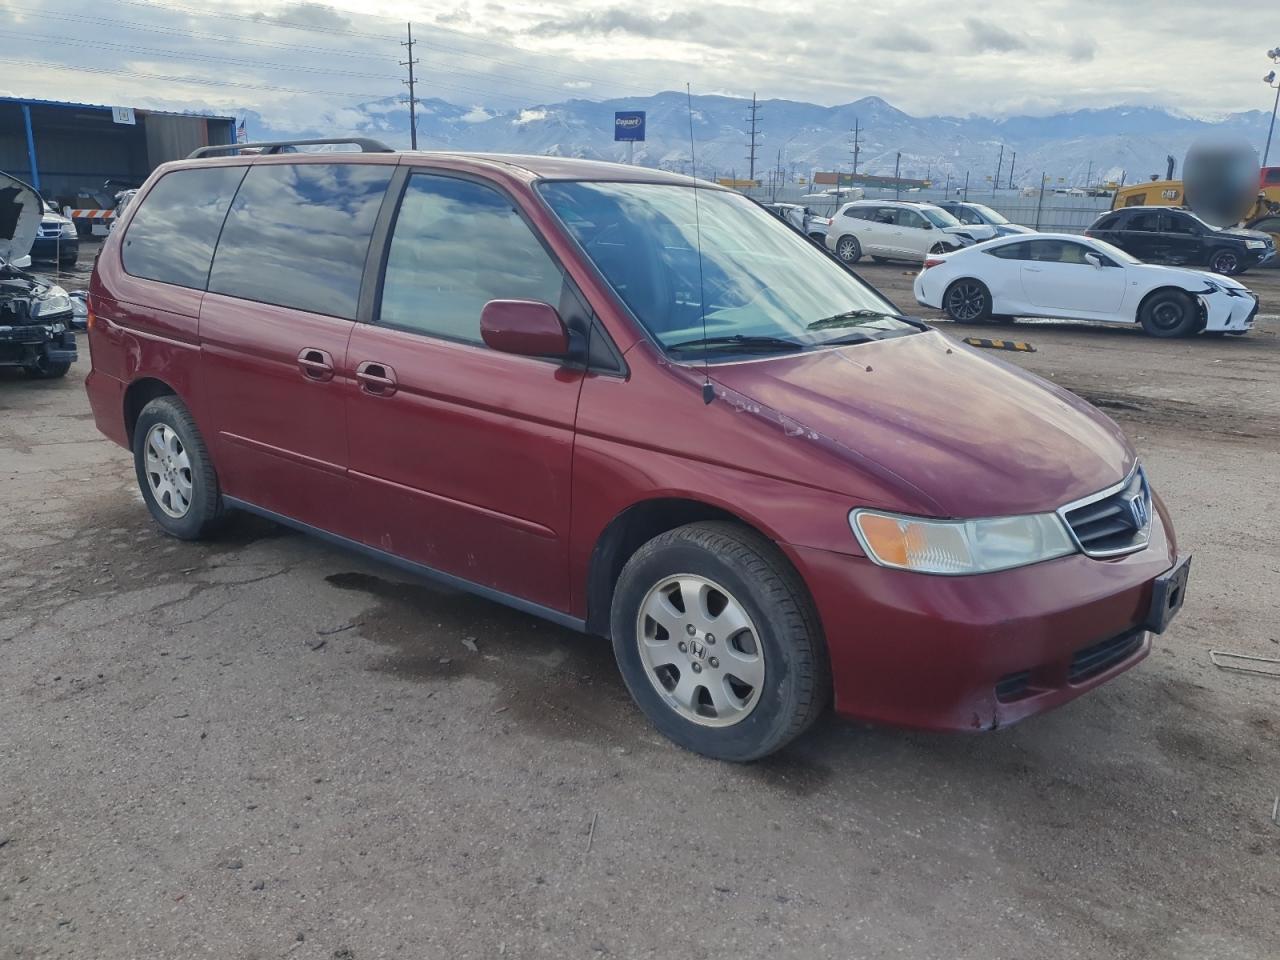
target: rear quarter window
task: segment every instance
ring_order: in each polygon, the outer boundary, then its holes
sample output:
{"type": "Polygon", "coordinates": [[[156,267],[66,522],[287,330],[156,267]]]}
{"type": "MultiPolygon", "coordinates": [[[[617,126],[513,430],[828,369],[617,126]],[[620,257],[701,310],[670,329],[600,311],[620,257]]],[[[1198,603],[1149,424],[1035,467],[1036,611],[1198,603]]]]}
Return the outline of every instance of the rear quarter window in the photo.
{"type": "Polygon", "coordinates": [[[308,163],[304,164],[262,164],[251,167],[237,193],[221,235],[209,279],[210,292],[354,320],[366,258],[376,219],[393,170],[388,164],[308,163]]]}
{"type": "Polygon", "coordinates": [[[1113,213],[1102,217],[1093,225],[1092,229],[1097,230],[1109,230],[1114,229],[1122,215],[1113,213]]]}
{"type": "Polygon", "coordinates": [[[247,168],[243,166],[221,166],[173,171],[163,176],[146,195],[127,228],[122,249],[122,260],[125,271],[134,276],[201,290],[205,289],[218,236],[233,198],[247,168]]]}

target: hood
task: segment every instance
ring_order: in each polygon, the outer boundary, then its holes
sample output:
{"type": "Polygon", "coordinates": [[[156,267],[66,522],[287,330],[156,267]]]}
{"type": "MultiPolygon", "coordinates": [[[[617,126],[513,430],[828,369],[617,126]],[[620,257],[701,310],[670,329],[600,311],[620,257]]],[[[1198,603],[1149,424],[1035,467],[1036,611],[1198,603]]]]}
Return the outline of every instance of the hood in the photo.
{"type": "Polygon", "coordinates": [[[1226,235],[1236,237],[1247,240],[1257,240],[1270,241],[1273,239],[1271,235],[1265,232],[1253,229],[1233,227],[1234,228],[1225,228],[1219,231],[1219,235],[1226,235]]]}
{"type": "Polygon", "coordinates": [[[1233,277],[1199,269],[1169,265],[1144,263],[1140,265],[1141,269],[1158,273],[1162,280],[1184,283],[1190,291],[1198,284],[1201,288],[1210,284],[1223,288],[1233,289],[1249,293],[1249,287],[1233,277]]]}
{"type": "Polygon", "coordinates": [[[942,228],[944,232],[952,234],[964,234],[972,237],[978,242],[996,237],[997,233],[995,226],[985,224],[959,224],[942,228]]]}
{"type": "Polygon", "coordinates": [[[1037,232],[1032,228],[1017,224],[1010,223],[996,225],[995,228],[997,235],[1002,236],[1021,234],[1033,234],[1037,232]]]}
{"type": "MultiPolygon", "coordinates": [[[[922,501],[920,507],[940,517],[979,517],[1048,511],[1122,481],[1136,459],[1131,447],[1114,422],[1080,398],[1009,363],[985,355],[935,331],[893,339],[766,360],[712,366],[713,380],[790,418],[851,453],[850,461],[866,458],[902,479],[904,501],[922,501]]],[[[817,481],[833,489],[854,489],[836,478],[817,481]]]]}
{"type": "Polygon", "coordinates": [[[0,262],[10,262],[23,259],[29,254],[43,215],[42,203],[38,194],[31,186],[5,173],[0,173],[0,262]]]}

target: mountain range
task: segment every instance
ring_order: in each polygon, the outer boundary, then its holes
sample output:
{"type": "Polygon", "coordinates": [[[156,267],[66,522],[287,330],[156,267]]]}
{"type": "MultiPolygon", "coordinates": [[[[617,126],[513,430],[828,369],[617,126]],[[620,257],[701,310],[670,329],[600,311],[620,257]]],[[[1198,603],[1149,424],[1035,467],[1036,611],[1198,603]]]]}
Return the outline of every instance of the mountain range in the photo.
{"type": "MultiPolygon", "coordinates": [[[[892,175],[896,162],[903,177],[963,180],[967,172],[974,184],[988,181],[1000,165],[1000,183],[1017,185],[1038,184],[1041,173],[1072,186],[1124,178],[1129,182],[1165,172],[1167,155],[1180,162],[1191,142],[1207,137],[1244,137],[1261,152],[1271,115],[1261,110],[1231,114],[1211,121],[1152,107],[1108,107],[1037,116],[986,117],[910,116],[877,96],[829,107],[794,100],[760,101],[755,176],[766,180],[780,164],[788,179],[808,177],[816,170],[851,170],[853,127],[859,126],[859,172],[892,175]]],[[[457,105],[437,98],[418,101],[417,122],[419,148],[543,154],[626,161],[629,145],[613,142],[613,114],[621,110],[644,110],[647,115],[647,140],[634,146],[634,163],[690,172],[690,107],[698,176],[748,176],[750,100],[725,96],[687,94],[667,91],[650,96],[598,101],[576,99],[509,110],[457,105]]],[[[289,129],[250,112],[246,118],[251,139],[359,134],[379,138],[398,148],[409,146],[408,107],[390,98],[334,110],[325,129],[289,129]]]]}

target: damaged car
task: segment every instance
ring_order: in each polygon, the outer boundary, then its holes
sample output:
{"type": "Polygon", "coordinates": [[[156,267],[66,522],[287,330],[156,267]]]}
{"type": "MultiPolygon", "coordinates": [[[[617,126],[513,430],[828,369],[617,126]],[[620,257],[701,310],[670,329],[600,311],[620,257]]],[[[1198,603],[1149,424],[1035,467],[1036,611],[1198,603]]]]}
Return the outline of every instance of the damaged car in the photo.
{"type": "Polygon", "coordinates": [[[29,256],[44,214],[43,204],[37,192],[27,184],[6,174],[0,174],[0,366],[18,366],[35,379],[63,377],[78,357],[73,326],[74,313],[72,299],[62,287],[42,281],[17,265],[30,263],[29,256]]]}

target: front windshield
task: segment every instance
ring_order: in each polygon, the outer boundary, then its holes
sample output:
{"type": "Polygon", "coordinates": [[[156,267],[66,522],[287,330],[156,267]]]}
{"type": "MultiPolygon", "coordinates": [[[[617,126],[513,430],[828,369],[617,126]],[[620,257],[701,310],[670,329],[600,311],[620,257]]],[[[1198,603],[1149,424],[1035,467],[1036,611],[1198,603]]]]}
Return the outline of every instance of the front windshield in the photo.
{"type": "Polygon", "coordinates": [[[738,193],[715,189],[697,189],[675,184],[604,182],[545,182],[539,187],[548,204],[643,326],[671,355],[702,357],[703,353],[777,353],[811,349],[836,342],[859,342],[915,332],[921,328],[898,318],[896,308],[773,216],[738,193]]]}
{"type": "Polygon", "coordinates": [[[1010,222],[1006,217],[988,206],[981,204],[970,204],[971,209],[975,210],[986,223],[991,224],[1006,224],[1010,222]]]}
{"type": "Polygon", "coordinates": [[[953,215],[944,209],[936,207],[925,206],[918,208],[919,212],[924,216],[935,226],[940,228],[951,227],[960,225],[960,221],[953,215]]]}

